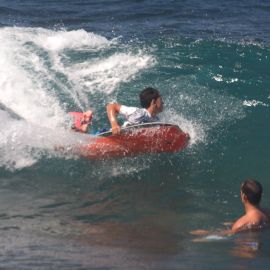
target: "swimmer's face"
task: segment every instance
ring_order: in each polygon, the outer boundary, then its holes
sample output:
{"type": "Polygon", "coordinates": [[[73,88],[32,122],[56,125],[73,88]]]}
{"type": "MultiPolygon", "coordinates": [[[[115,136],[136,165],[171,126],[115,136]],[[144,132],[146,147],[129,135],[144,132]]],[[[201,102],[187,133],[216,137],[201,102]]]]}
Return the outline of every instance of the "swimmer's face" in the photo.
{"type": "Polygon", "coordinates": [[[156,112],[159,113],[163,111],[163,102],[162,97],[158,97],[155,101],[156,107],[156,112]]]}

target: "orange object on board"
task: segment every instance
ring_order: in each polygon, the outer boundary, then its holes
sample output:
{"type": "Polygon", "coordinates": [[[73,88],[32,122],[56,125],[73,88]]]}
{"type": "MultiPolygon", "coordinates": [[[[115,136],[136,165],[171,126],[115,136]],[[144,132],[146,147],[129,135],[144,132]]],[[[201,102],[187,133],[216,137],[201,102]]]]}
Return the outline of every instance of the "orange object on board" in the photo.
{"type": "Polygon", "coordinates": [[[69,112],[68,114],[73,117],[73,122],[72,129],[79,132],[86,132],[83,129],[83,125],[87,124],[87,125],[91,124],[91,122],[93,115],[92,111],[89,110],[89,111],[83,113],[81,112],[69,112]]]}

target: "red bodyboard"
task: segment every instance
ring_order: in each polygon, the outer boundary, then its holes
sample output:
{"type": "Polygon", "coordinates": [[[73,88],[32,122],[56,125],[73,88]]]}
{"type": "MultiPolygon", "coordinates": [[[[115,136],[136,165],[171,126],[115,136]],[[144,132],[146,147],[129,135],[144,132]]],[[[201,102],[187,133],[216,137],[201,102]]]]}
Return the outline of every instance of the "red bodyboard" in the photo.
{"type": "Polygon", "coordinates": [[[114,135],[110,132],[106,132],[90,139],[89,140],[89,144],[80,146],[78,150],[80,156],[92,159],[100,159],[131,156],[150,153],[179,152],[187,146],[189,141],[189,135],[181,130],[179,126],[175,125],[160,123],[149,123],[147,124],[142,124],[122,129],[120,134],[114,135]]]}

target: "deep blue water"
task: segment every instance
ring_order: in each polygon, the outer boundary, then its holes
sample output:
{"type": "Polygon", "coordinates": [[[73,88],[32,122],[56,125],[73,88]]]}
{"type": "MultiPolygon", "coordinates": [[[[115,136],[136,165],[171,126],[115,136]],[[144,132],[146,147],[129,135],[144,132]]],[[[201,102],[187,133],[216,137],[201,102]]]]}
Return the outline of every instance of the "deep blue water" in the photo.
{"type": "Polygon", "coordinates": [[[61,25],[67,29],[77,29],[82,28],[86,30],[104,34],[106,36],[118,35],[123,35],[125,39],[135,36],[143,39],[160,36],[179,36],[199,38],[216,37],[238,39],[245,38],[253,40],[257,39],[261,41],[269,41],[268,29],[269,21],[269,1],[265,0],[261,0],[256,2],[250,0],[242,1],[222,1],[218,2],[213,0],[201,1],[177,1],[173,0],[161,1],[156,0],[152,1],[69,1],[7,1],[3,0],[1,6],[1,22],[2,26],[12,26],[16,25],[21,26],[54,28],[61,25]]]}
{"type": "Polygon", "coordinates": [[[234,220],[244,212],[239,197],[240,183],[249,176],[259,180],[264,188],[263,206],[270,205],[269,164],[270,131],[269,124],[270,88],[270,47],[269,43],[270,7],[269,1],[107,1],[2,1],[0,3],[0,117],[1,121],[0,138],[0,229],[1,249],[0,260],[2,269],[208,269],[250,269],[251,264],[256,269],[269,269],[269,232],[243,234],[218,240],[195,242],[189,231],[197,229],[219,230],[224,228],[223,222],[234,220]],[[162,120],[175,123],[191,135],[191,145],[182,152],[174,154],[150,155],[107,161],[91,161],[55,152],[55,144],[70,145],[84,142],[87,137],[67,131],[66,113],[71,110],[84,110],[90,108],[94,111],[93,129],[109,127],[104,106],[111,101],[138,106],[138,93],[146,86],[152,86],[159,89],[164,99],[165,109],[161,116],[162,120]]]}

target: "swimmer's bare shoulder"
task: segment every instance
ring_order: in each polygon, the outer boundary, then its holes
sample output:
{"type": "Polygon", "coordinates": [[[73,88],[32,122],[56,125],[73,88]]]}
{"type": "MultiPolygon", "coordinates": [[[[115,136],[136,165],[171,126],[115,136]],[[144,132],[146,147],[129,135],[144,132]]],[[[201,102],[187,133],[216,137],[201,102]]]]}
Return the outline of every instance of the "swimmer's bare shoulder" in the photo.
{"type": "Polygon", "coordinates": [[[244,227],[248,224],[249,220],[249,218],[247,214],[245,214],[245,215],[241,217],[236,221],[233,224],[231,228],[231,231],[232,233],[236,233],[242,230],[243,230],[244,227]]]}

